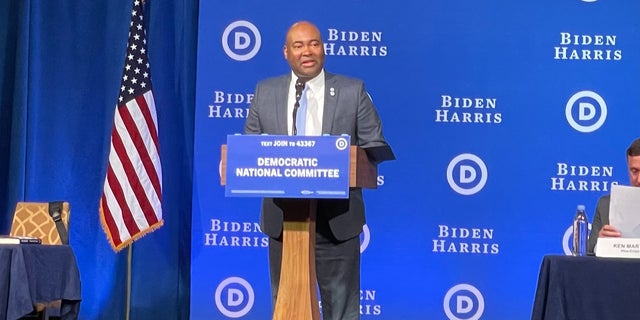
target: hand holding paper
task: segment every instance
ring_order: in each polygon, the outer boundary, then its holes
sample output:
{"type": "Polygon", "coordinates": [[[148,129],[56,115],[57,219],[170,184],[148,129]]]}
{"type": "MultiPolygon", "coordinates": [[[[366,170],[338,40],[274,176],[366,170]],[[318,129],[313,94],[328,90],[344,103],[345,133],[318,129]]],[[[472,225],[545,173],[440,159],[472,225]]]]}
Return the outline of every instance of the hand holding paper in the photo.
{"type": "Polygon", "coordinates": [[[621,235],[621,233],[613,226],[608,224],[603,226],[598,235],[598,237],[620,237],[621,235]]]}

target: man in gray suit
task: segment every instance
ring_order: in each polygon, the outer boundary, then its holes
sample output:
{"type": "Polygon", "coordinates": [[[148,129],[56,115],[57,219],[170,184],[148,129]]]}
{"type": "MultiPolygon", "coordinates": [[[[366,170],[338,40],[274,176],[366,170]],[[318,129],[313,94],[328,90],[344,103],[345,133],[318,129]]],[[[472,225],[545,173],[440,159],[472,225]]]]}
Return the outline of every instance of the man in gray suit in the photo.
{"type": "MultiPolygon", "coordinates": [[[[593,253],[599,237],[620,237],[621,234],[617,228],[609,224],[609,213],[610,195],[604,195],[598,201],[588,241],[588,252],[593,253]]],[[[628,171],[631,186],[640,187],[640,137],[631,143],[626,152],[628,171]]]]}
{"type": "MultiPolygon", "coordinates": [[[[320,32],[316,26],[306,21],[294,23],[288,31],[283,51],[292,71],[288,74],[258,82],[245,125],[245,134],[314,135],[328,134],[333,135],[347,134],[351,136],[351,143],[364,148],[388,146],[382,134],[381,122],[362,81],[324,71],[325,54],[320,32]],[[297,132],[293,115],[298,106],[296,102],[296,84],[300,80],[306,88],[304,94],[307,101],[307,115],[297,113],[298,117],[306,117],[305,132],[297,132]]],[[[348,199],[319,199],[317,203],[316,232],[316,270],[324,319],[342,320],[359,319],[360,263],[359,236],[365,223],[364,205],[361,188],[351,188],[348,199]]],[[[270,237],[269,252],[272,292],[275,303],[280,276],[282,245],[283,212],[280,199],[264,198],[261,214],[261,230],[270,237]]]]}

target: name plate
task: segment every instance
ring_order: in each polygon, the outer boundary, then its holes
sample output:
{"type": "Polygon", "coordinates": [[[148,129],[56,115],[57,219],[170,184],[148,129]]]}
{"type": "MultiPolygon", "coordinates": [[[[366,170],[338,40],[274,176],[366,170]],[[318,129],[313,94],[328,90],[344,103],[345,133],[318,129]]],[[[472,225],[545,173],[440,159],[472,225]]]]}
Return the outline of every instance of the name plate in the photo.
{"type": "Polygon", "coordinates": [[[597,244],[596,248],[595,253],[597,257],[628,258],[640,258],[640,238],[598,238],[597,244]]]}
{"type": "Polygon", "coordinates": [[[287,198],[349,198],[349,188],[350,136],[296,136],[274,135],[228,135],[227,140],[227,162],[225,196],[230,197],[264,197],[287,198]]]}

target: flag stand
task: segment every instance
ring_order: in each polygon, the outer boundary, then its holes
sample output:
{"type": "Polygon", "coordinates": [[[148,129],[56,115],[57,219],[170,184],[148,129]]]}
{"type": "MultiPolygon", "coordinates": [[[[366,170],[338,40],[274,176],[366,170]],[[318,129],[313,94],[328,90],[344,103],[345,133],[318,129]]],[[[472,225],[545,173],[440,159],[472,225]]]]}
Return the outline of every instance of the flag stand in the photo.
{"type": "Polygon", "coordinates": [[[128,245],[127,256],[127,261],[126,284],[126,293],[125,316],[125,320],[129,320],[130,318],[130,312],[131,290],[131,267],[132,257],[133,243],[132,243],[128,245]]]}

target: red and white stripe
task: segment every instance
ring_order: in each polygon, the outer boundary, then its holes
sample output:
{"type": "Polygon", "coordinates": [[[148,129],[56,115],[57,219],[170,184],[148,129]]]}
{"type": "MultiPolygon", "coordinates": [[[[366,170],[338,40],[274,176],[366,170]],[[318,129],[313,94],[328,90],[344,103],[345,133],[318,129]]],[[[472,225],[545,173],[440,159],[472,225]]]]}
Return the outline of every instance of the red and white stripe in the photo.
{"type": "Polygon", "coordinates": [[[115,114],[112,132],[108,166],[101,203],[101,213],[103,225],[110,241],[115,250],[119,251],[133,241],[149,232],[154,230],[162,225],[162,173],[159,152],[156,110],[152,91],[149,90],[117,108],[115,114]]]}

